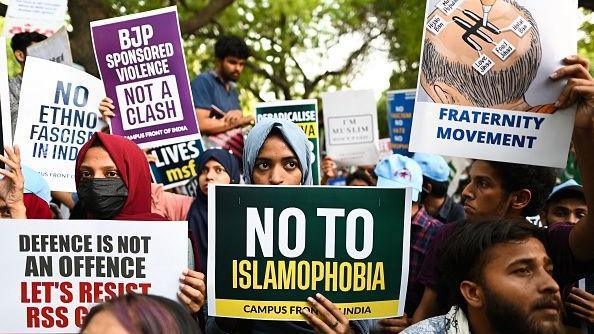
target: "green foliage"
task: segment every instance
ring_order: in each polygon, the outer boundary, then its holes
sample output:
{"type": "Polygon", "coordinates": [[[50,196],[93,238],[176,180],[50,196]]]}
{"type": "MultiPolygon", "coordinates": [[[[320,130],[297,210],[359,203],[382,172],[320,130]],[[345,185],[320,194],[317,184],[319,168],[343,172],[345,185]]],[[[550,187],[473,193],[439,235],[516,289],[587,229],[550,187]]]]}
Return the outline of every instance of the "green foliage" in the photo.
{"type": "MultiPolygon", "coordinates": [[[[578,53],[583,56],[589,59],[591,63],[594,62],[594,45],[593,41],[594,33],[594,16],[591,10],[584,9],[580,9],[580,13],[584,18],[579,30],[578,53]]],[[[592,66],[589,71],[594,74],[592,66]]]]}

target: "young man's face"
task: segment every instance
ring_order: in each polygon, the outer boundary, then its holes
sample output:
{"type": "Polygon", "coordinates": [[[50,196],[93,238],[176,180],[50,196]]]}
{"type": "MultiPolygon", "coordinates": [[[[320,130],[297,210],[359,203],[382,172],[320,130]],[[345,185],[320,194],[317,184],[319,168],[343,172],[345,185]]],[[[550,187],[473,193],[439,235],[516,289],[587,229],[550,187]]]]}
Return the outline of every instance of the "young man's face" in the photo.
{"type": "Polygon", "coordinates": [[[483,312],[488,320],[491,327],[498,333],[516,333],[533,334],[540,333],[551,334],[562,333],[562,304],[560,296],[559,287],[552,277],[553,264],[548,256],[542,243],[533,237],[523,241],[511,242],[498,244],[487,250],[487,260],[482,273],[482,281],[479,285],[483,300],[478,312],[483,312]]]}
{"type": "Polygon", "coordinates": [[[232,56],[229,56],[221,60],[219,60],[220,64],[220,73],[223,77],[224,81],[238,81],[239,77],[245,66],[246,60],[232,56]]]}
{"type": "Polygon", "coordinates": [[[480,217],[503,217],[507,213],[510,203],[510,196],[506,193],[502,187],[502,181],[496,170],[487,162],[480,160],[476,160],[472,165],[470,171],[470,182],[464,189],[462,196],[466,218],[472,221],[480,217]]]}
{"type": "Polygon", "coordinates": [[[560,223],[564,223],[575,224],[583,218],[587,213],[588,209],[583,197],[569,197],[563,198],[548,203],[543,214],[541,217],[548,227],[549,226],[560,223]]]}

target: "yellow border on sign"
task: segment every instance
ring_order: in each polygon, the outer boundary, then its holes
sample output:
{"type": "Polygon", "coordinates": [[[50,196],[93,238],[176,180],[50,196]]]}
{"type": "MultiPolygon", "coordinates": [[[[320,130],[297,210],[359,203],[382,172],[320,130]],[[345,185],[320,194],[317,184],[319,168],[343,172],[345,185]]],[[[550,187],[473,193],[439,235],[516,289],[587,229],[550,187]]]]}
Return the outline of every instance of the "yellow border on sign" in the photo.
{"type": "MultiPolygon", "coordinates": [[[[260,301],[242,300],[216,299],[216,316],[253,319],[278,320],[305,320],[299,310],[311,306],[306,302],[280,301],[260,301]],[[262,312],[253,312],[254,308],[264,308],[272,310],[270,312],[266,311],[262,312]]],[[[340,308],[347,318],[352,320],[393,317],[397,316],[399,303],[399,300],[382,301],[351,303],[336,303],[335,305],[340,308]],[[371,312],[356,314],[356,310],[365,310],[368,306],[371,312]]]]}

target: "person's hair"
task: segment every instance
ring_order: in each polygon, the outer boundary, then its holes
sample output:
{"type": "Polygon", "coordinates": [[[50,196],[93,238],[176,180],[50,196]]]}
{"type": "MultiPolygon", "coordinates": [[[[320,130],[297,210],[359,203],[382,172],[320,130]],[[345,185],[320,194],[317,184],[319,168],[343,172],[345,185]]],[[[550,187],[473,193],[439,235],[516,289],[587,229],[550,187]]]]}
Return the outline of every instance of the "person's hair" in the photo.
{"type": "Polygon", "coordinates": [[[350,174],[346,179],[346,185],[348,185],[355,180],[360,180],[365,182],[369,186],[374,186],[375,184],[374,182],[369,175],[362,170],[356,170],[356,171],[350,174]]]}
{"type": "Polygon", "coordinates": [[[522,213],[525,217],[535,216],[543,209],[547,199],[555,184],[558,172],[554,168],[492,161],[485,161],[495,170],[502,181],[502,187],[507,194],[524,189],[530,190],[531,198],[527,206],[523,208],[522,213]]]}
{"type": "Polygon", "coordinates": [[[37,32],[21,32],[23,33],[18,33],[13,36],[11,40],[11,47],[14,52],[18,50],[26,54],[26,49],[34,43],[43,41],[48,38],[46,36],[37,32]]]}
{"type": "Polygon", "coordinates": [[[130,334],[158,334],[162,333],[175,334],[199,334],[199,325],[183,307],[183,306],[176,302],[160,296],[150,295],[128,294],[110,300],[104,303],[94,306],[90,311],[81,330],[81,334],[95,316],[102,311],[109,311],[130,334]]]}
{"type": "Polygon", "coordinates": [[[236,36],[230,35],[226,36],[223,36],[218,39],[215,45],[215,57],[221,60],[229,56],[234,57],[241,59],[246,59],[250,57],[250,51],[248,47],[242,39],[236,36]]]}
{"type": "Polygon", "coordinates": [[[445,247],[439,264],[440,284],[446,294],[440,297],[439,303],[444,307],[454,304],[462,307],[466,310],[465,300],[460,292],[460,284],[466,280],[481,284],[484,280],[483,272],[484,268],[491,258],[489,249],[497,244],[508,243],[521,243],[530,238],[535,238],[544,243],[546,231],[534,225],[523,218],[493,218],[474,223],[463,223],[454,233],[445,247]]]}
{"type": "Polygon", "coordinates": [[[423,188],[427,188],[427,185],[430,184],[432,188],[430,194],[435,197],[440,198],[442,198],[446,196],[449,185],[449,181],[437,181],[424,175],[423,176],[423,188]]]}
{"type": "Polygon", "coordinates": [[[499,70],[491,70],[483,75],[477,71],[470,65],[450,60],[441,54],[430,39],[426,39],[422,59],[422,72],[428,84],[432,85],[436,82],[442,82],[453,87],[468,99],[476,107],[488,107],[501,104],[514,102],[523,98],[537,74],[542,56],[542,49],[537,24],[530,12],[513,0],[503,0],[517,9],[532,26],[530,37],[530,46],[526,52],[515,60],[512,65],[499,70]]]}

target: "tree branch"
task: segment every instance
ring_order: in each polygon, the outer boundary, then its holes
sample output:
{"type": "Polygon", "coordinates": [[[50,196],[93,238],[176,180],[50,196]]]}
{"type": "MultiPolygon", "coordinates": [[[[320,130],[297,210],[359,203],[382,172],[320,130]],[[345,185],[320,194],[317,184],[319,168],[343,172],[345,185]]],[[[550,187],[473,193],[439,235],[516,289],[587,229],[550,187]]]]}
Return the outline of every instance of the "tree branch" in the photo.
{"type": "Polygon", "coordinates": [[[197,30],[207,25],[213,21],[215,17],[219,14],[234,2],[234,0],[211,0],[206,6],[199,10],[194,12],[193,17],[187,19],[180,22],[180,27],[182,35],[193,33],[197,30]]]}
{"type": "Polygon", "coordinates": [[[271,81],[274,85],[282,90],[283,94],[287,100],[291,99],[292,95],[290,90],[291,86],[285,79],[270,73],[264,69],[261,68],[255,64],[251,62],[247,62],[246,65],[255,73],[263,76],[271,81]]]}
{"type": "Polygon", "coordinates": [[[351,53],[342,67],[336,70],[327,71],[315,77],[311,82],[309,86],[305,87],[304,98],[308,98],[318,84],[323,80],[331,76],[343,75],[349,72],[355,64],[355,61],[362,55],[367,52],[369,48],[372,41],[379,37],[382,34],[380,33],[370,36],[359,48],[351,53]]]}

